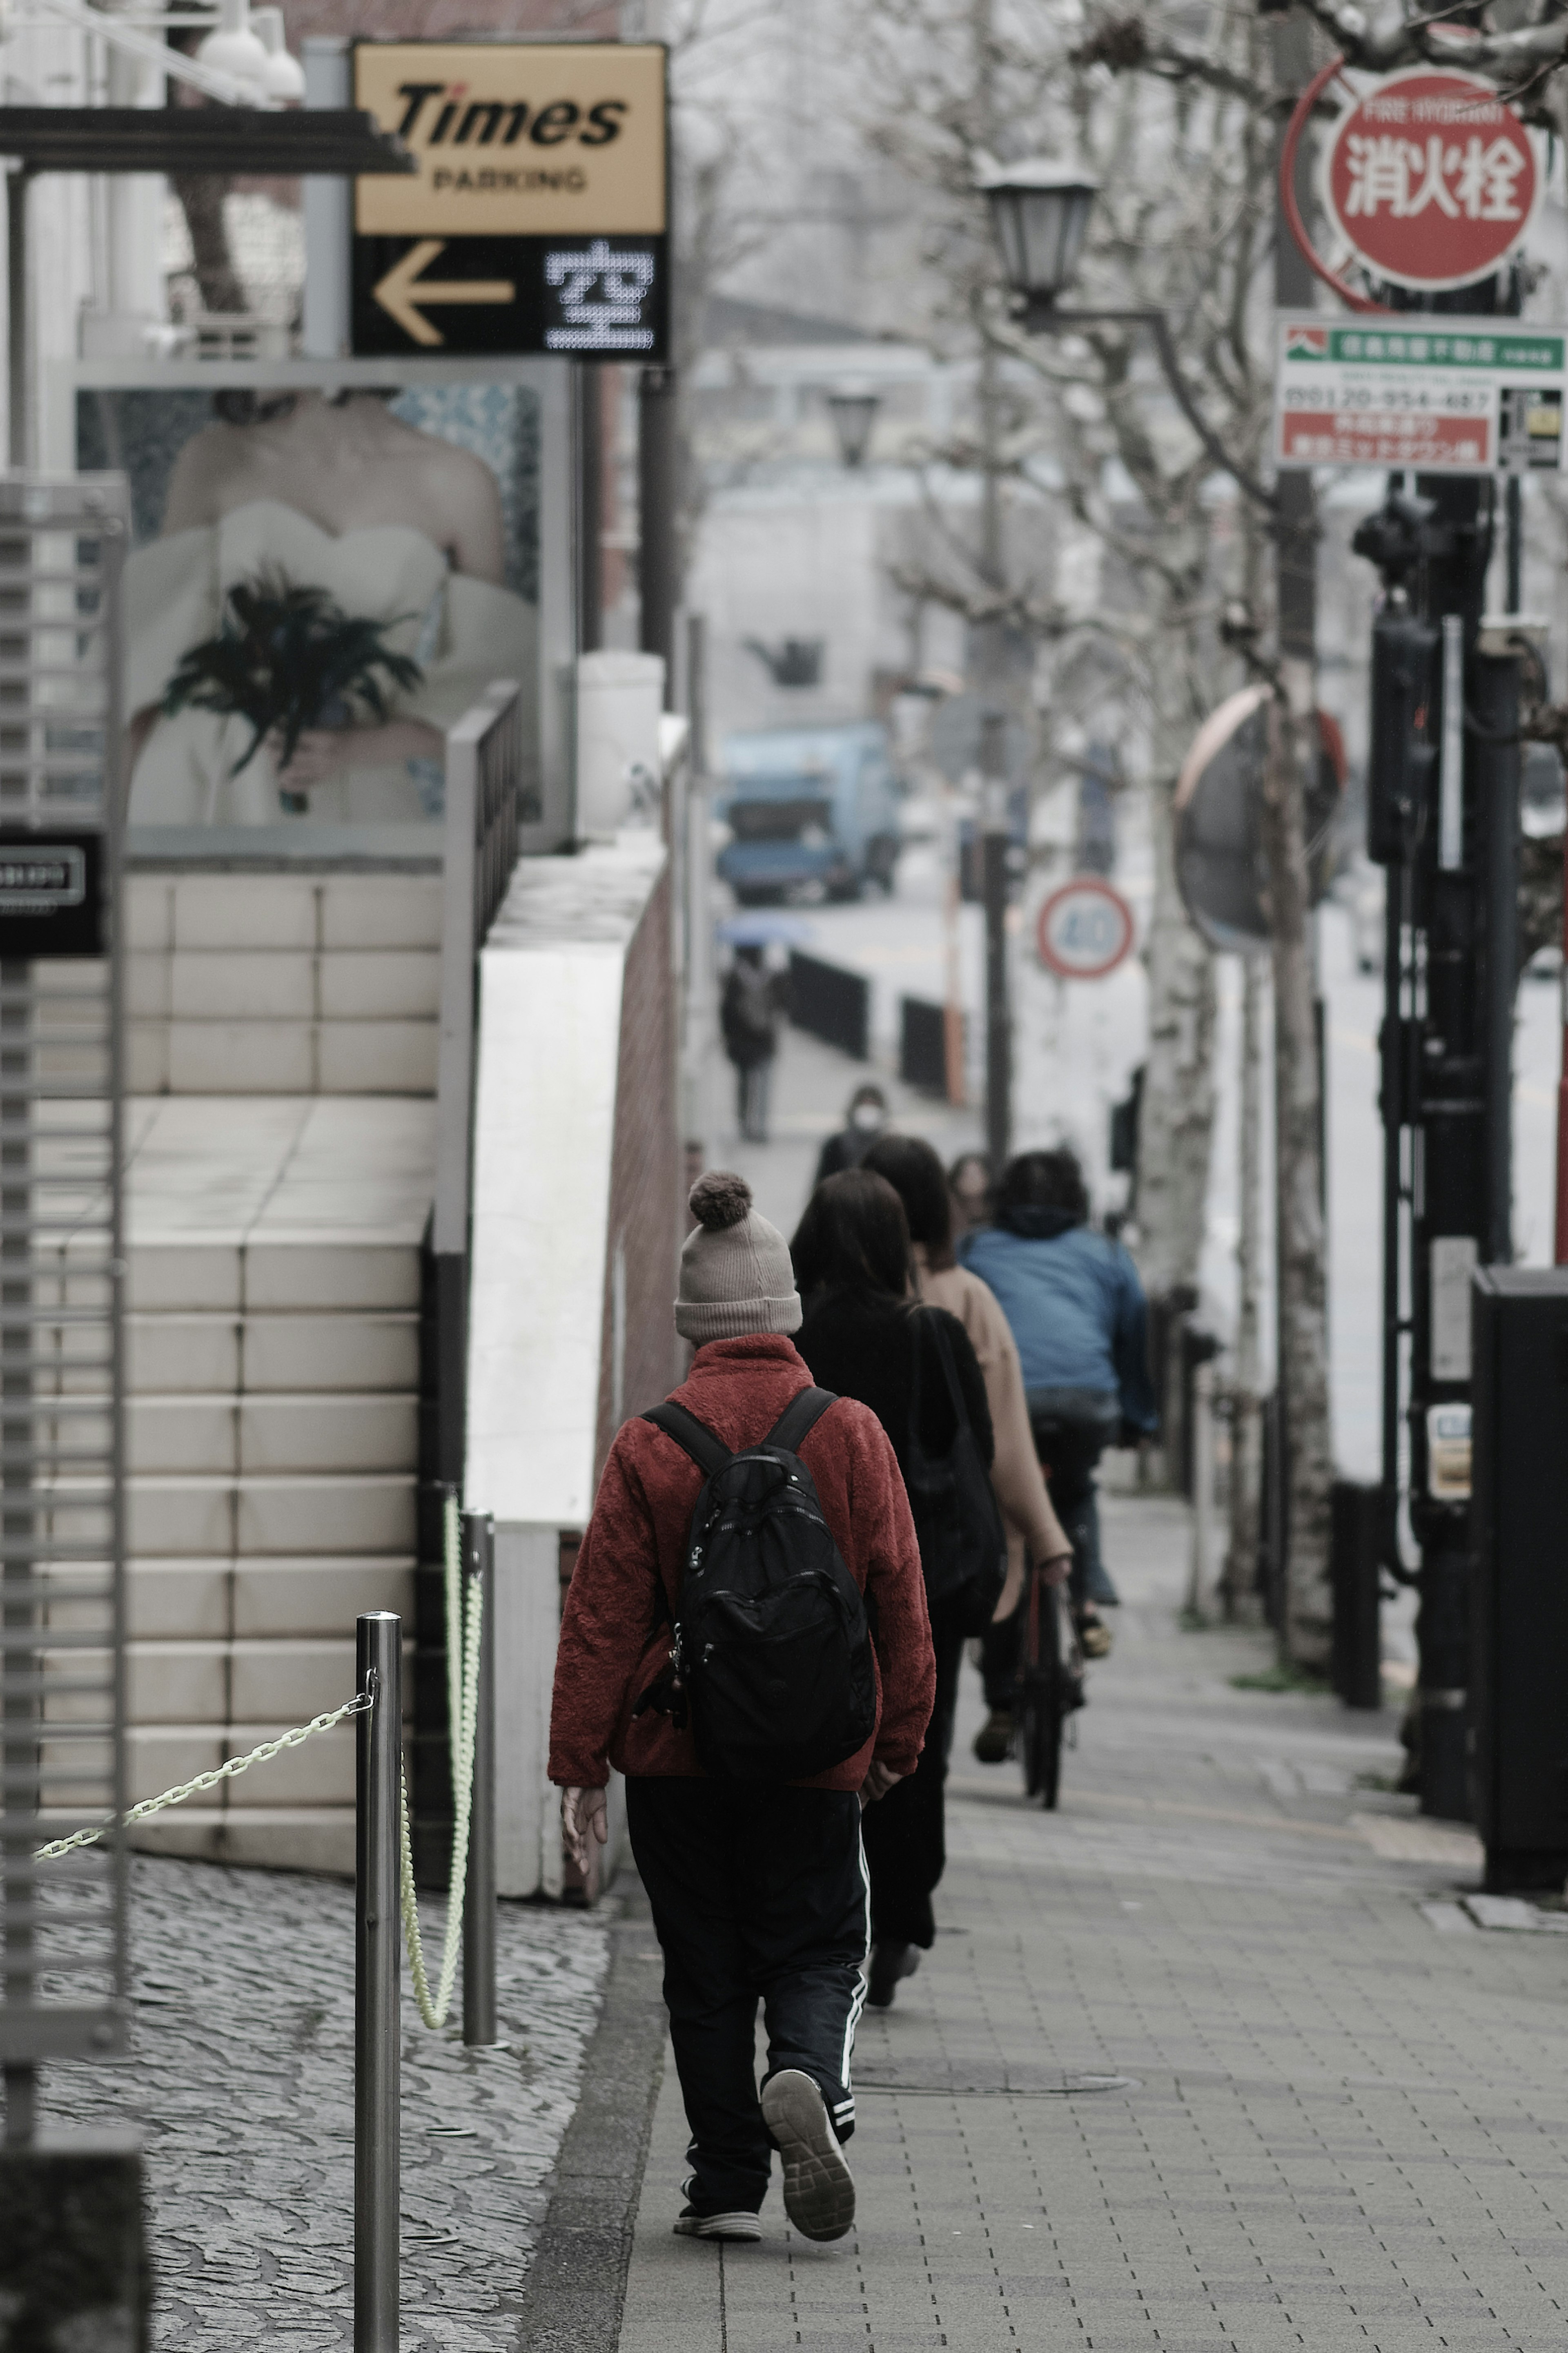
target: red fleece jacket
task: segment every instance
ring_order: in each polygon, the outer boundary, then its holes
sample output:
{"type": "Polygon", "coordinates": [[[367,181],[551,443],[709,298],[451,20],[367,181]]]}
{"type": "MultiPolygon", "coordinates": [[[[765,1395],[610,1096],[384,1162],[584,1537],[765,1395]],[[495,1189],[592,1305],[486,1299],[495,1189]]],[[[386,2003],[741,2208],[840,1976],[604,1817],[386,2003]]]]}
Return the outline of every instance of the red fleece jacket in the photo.
{"type": "MultiPolygon", "coordinates": [[[[669,1627],[656,1621],[655,1578],[661,1579],[672,1612],[677,1604],[689,1522],[703,1481],[696,1464],[666,1433],[638,1418],[623,1424],[609,1453],[565,1600],[554,1682],[548,1775],[560,1786],[603,1787],[610,1765],[631,1776],[700,1778],[693,1736],[654,1709],[633,1720],[634,1704],[668,1660],[669,1627]]],[[[872,1739],[854,1756],[808,1785],[837,1789],[858,1788],[874,1757],[900,1776],[913,1772],[934,1698],[934,1663],[917,1537],[895,1454],[874,1414],[858,1402],[841,1398],[816,1423],[799,1450],[845,1565],[873,1603],[879,1718],[872,1739]]],[[[689,1378],[673,1396],[734,1451],[762,1441],[811,1375],[787,1337],[759,1335],[710,1343],[696,1352],[689,1378]]]]}

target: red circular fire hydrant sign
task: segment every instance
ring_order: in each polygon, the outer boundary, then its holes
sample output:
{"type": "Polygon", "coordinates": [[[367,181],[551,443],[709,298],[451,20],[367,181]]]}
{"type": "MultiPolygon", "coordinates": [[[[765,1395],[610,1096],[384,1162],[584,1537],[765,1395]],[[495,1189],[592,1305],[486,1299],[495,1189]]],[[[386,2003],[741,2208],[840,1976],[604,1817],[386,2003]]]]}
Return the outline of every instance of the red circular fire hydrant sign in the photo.
{"type": "Polygon", "coordinates": [[[1380,78],[1338,121],[1326,145],[1321,176],[1324,205],[1340,236],[1375,277],[1409,289],[1436,290],[1469,284],[1494,272],[1521,242],[1540,199],[1543,180],[1529,132],[1490,85],[1465,73],[1423,68],[1380,78]]]}
{"type": "Polygon", "coordinates": [[[1079,877],[1058,889],[1040,906],[1037,927],[1037,946],[1041,962],[1060,978],[1095,979],[1106,976],[1122,962],[1133,944],[1134,924],[1131,911],[1119,892],[1099,878],[1079,877]]]}

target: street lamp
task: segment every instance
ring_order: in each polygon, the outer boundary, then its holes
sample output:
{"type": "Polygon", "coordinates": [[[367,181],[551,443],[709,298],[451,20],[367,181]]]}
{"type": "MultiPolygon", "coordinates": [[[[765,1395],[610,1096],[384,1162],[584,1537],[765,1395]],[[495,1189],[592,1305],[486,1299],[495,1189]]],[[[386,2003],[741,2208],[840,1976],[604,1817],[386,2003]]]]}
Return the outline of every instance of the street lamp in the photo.
{"type": "Polygon", "coordinates": [[[858,470],[865,460],[881,396],[870,388],[844,385],[826,394],[826,400],[833,423],[842,463],[848,470],[858,470]]]}
{"type": "Polygon", "coordinates": [[[975,183],[986,196],[994,235],[1011,289],[1031,308],[1048,309],[1071,280],[1085,237],[1100,182],[1071,164],[1040,157],[1010,166],[990,164],[982,168],[975,183]]]}
{"type": "Polygon", "coordinates": [[[1230,456],[1210,428],[1183,379],[1166,313],[1162,308],[1059,310],[1057,298],[1070,284],[1100,184],[1079,167],[1052,159],[1037,158],[1007,165],[987,164],[976,176],[975,188],[986,197],[993,231],[1018,318],[1027,333],[1063,333],[1098,323],[1147,328],[1152,332],[1164,376],[1182,413],[1213,462],[1259,504],[1277,512],[1277,497],[1230,456]]]}

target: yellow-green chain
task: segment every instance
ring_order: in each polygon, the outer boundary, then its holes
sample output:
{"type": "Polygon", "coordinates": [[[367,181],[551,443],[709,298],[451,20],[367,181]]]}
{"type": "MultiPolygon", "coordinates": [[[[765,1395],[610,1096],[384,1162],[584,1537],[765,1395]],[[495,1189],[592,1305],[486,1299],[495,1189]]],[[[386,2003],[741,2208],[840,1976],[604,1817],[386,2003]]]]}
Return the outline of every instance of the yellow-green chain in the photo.
{"type": "Polygon", "coordinates": [[[400,1870],[402,1917],[413,1983],[420,2015],[427,2029],[443,2025],[450,2006],[459,1960],[469,1837],[482,1617],[482,1580],[462,1577],[459,1552],[459,1517],[456,1496],[447,1495],[443,1520],[449,1739],[454,1810],[454,1820],[445,1938],[437,1996],[432,2002],[423,1949],[414,1879],[405,1778],[402,1781],[400,1818],[400,1870]]]}
{"type": "MultiPolygon", "coordinates": [[[[163,1793],[131,1808],[121,1820],[121,1828],[127,1829],[144,1818],[200,1794],[257,1764],[265,1761],[350,1717],[365,1712],[373,1704],[373,1694],[364,1691],[331,1712],[320,1715],[305,1725],[163,1793]]],[[[35,1849],[34,1861],[54,1859],[100,1840],[114,1826],[111,1821],[35,1849]]]]}
{"type": "MultiPolygon", "coordinates": [[[[402,1920],[418,2010],[426,2028],[442,2026],[449,2010],[459,1959],[470,1827],[478,1691],[482,1627],[482,1582],[461,1574],[459,1516],[456,1497],[447,1496],[444,1514],[444,1558],[448,1704],[454,1823],[446,1934],[437,1995],[432,2002],[421,1936],[414,1880],[405,1778],[400,1766],[400,1881],[402,1920]]],[[[128,1810],[121,1820],[123,1828],[195,1796],[374,1705],[374,1694],[368,1690],[312,1721],[128,1810]]],[[[101,1824],[36,1849],[35,1862],[57,1858],[100,1840],[112,1824],[101,1824]]]]}

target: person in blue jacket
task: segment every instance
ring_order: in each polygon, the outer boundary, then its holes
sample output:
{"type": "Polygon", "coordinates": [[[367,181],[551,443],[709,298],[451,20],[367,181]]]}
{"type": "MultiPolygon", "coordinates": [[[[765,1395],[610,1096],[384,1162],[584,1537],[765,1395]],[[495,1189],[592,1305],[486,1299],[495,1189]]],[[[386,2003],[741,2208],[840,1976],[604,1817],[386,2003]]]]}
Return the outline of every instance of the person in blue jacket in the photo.
{"type": "MultiPolygon", "coordinates": [[[[1157,1430],[1158,1415],[1147,1362],[1146,1301],[1134,1263],[1123,1246],[1089,1225],[1089,1198],[1079,1163],[1069,1149],[1020,1154],[1007,1166],[997,1187],[991,1226],[964,1238],[962,1261],[991,1288],[1004,1309],[1019,1350],[1031,1419],[1053,1504],[1074,1548],[1071,1599],[1082,1648],[1088,1656],[1105,1656],[1111,1641],[1097,1608],[1119,1600],[1101,1557],[1094,1468],[1107,1444],[1133,1445],[1157,1430]]],[[[984,1762],[1006,1755],[1019,1626],[1006,1620],[985,1637],[984,1674],[992,1718],[974,1746],[984,1762]]]]}

